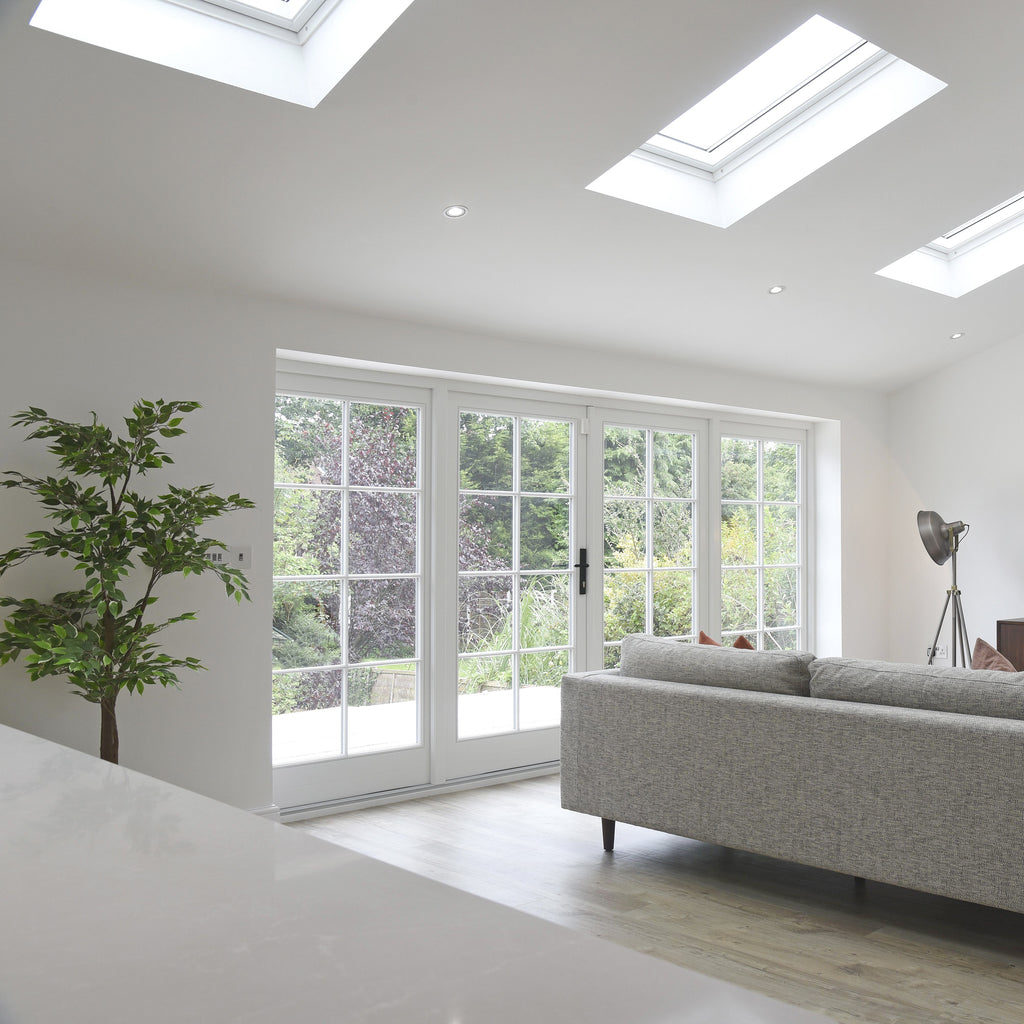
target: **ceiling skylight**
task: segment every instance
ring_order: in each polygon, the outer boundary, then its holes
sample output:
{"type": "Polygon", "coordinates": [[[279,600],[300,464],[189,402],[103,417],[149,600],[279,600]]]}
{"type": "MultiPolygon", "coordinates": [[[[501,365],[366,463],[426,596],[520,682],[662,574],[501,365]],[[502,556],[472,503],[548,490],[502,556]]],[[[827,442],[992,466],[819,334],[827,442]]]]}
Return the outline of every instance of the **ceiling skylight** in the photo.
{"type": "Polygon", "coordinates": [[[316,107],[414,0],[87,0],[41,0],[30,23],[35,27],[189,73],[309,107],[316,107]]]}
{"type": "Polygon", "coordinates": [[[940,236],[919,249],[878,271],[879,275],[927,289],[952,297],[959,297],[1019,267],[1024,265],[1024,191],[940,236]]]}
{"type": "Polygon", "coordinates": [[[339,0],[166,0],[172,3],[209,15],[220,16],[218,9],[231,15],[238,15],[257,22],[297,32],[304,27],[321,8],[331,9],[339,0]]]}
{"type": "Polygon", "coordinates": [[[661,148],[708,167],[719,167],[760,136],[775,129],[809,105],[820,102],[825,95],[884,54],[880,48],[816,15],[682,115],[646,143],[649,148],[661,148]]]}
{"type": "Polygon", "coordinates": [[[725,228],[941,90],[944,84],[851,32],[816,15],[679,116],[588,187],[599,192],[725,228]]]}
{"type": "Polygon", "coordinates": [[[320,6],[323,0],[248,0],[244,2],[229,0],[208,0],[216,5],[230,9],[239,10],[243,13],[250,13],[258,18],[260,14],[269,14],[286,19],[292,22],[304,14],[320,6]]]}
{"type": "Polygon", "coordinates": [[[973,218],[929,243],[929,247],[947,255],[957,255],[962,254],[975,244],[981,244],[992,239],[995,235],[1013,226],[1024,217],[1024,191],[980,215],[973,218]]]}

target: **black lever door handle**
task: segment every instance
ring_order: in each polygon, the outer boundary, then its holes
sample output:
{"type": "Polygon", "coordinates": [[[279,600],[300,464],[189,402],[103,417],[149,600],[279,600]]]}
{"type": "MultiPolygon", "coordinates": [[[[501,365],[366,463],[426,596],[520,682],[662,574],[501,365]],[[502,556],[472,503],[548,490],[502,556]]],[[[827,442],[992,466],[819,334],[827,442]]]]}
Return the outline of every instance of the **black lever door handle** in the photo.
{"type": "Polygon", "coordinates": [[[581,595],[587,595],[587,572],[589,565],[587,558],[587,548],[579,548],[579,561],[572,566],[580,570],[579,577],[579,588],[578,593],[581,595]]]}

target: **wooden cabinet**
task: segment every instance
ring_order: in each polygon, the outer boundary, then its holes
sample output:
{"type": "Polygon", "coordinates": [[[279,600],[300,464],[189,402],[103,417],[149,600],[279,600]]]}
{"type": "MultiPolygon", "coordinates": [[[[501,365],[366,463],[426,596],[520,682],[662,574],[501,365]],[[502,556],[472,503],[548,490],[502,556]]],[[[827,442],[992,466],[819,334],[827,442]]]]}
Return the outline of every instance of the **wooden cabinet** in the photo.
{"type": "Polygon", "coordinates": [[[1018,671],[1024,671],[1024,618],[996,620],[996,644],[997,650],[1007,658],[1018,671]]]}

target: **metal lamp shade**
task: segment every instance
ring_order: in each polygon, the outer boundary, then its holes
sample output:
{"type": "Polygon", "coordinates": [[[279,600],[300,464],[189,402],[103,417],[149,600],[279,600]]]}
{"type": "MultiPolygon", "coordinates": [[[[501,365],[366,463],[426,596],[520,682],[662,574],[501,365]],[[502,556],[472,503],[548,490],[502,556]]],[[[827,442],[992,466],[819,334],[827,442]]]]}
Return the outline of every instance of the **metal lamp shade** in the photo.
{"type": "MultiPolygon", "coordinates": [[[[932,560],[938,565],[943,565],[949,560],[949,556],[953,553],[953,544],[954,530],[949,528],[949,523],[943,521],[938,512],[918,512],[918,530],[924,543],[926,551],[932,556],[932,560]]],[[[955,523],[952,525],[964,528],[964,523],[955,523]]]]}
{"type": "Polygon", "coordinates": [[[950,558],[953,550],[952,540],[953,536],[947,525],[935,511],[921,511],[917,515],[917,521],[920,535],[927,552],[937,564],[942,565],[950,558]]]}

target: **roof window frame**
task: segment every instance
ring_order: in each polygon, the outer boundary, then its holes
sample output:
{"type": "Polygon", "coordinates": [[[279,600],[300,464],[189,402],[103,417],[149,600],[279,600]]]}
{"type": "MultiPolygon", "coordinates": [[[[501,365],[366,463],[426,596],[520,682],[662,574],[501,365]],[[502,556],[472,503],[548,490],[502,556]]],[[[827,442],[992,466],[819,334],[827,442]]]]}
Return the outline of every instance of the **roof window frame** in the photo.
{"type": "MultiPolygon", "coordinates": [[[[723,124],[717,133],[717,140],[706,148],[695,142],[689,142],[672,132],[674,126],[711,99],[722,89],[739,82],[758,61],[753,62],[650,138],[640,149],[652,154],[687,163],[702,170],[725,173],[730,165],[764,141],[780,137],[807,115],[812,115],[848,89],[855,88],[870,75],[880,70],[876,65],[889,63],[897,59],[868,40],[849,33],[851,40],[844,50],[821,55],[823,62],[812,74],[794,82],[782,93],[737,124],[723,124]]],[[[793,38],[813,22],[827,20],[815,15],[777,45],[793,38]]],[[[759,60],[772,54],[773,46],[759,60]]]]}
{"type": "MultiPolygon", "coordinates": [[[[161,0],[166,3],[294,43],[301,46],[310,38],[313,32],[343,0],[301,0],[297,4],[297,13],[293,16],[276,15],[244,0],[161,0]]],[[[274,0],[283,7],[291,0],[274,0]]]]}
{"type": "Polygon", "coordinates": [[[952,260],[979,246],[986,245],[1001,234],[1014,228],[1024,219],[1024,191],[985,211],[928,243],[924,248],[952,260]]]}
{"type": "MultiPolygon", "coordinates": [[[[711,162],[690,150],[665,145],[664,128],[586,186],[588,190],[718,227],[729,227],[942,90],[947,84],[850,32],[851,48],[837,59],[827,53],[819,71],[797,83],[740,124],[721,129],[719,139],[741,132],[749,134],[728,155],[711,162]],[[815,80],[867,44],[864,60],[855,60],[824,87],[812,88],[815,80]],[[783,116],[763,125],[764,114],[793,97],[795,101],[783,116]]],[[[778,43],[778,47],[820,16],[816,15],[778,43]]],[[[670,127],[701,104],[696,104],[666,127],[670,127]]],[[[742,71],[718,88],[738,80],[742,71]]]]}
{"type": "MultiPolygon", "coordinates": [[[[31,27],[286,102],[315,109],[415,0],[322,0],[296,32],[220,5],[221,0],[40,0],[30,21],[31,27]]],[[[245,6],[245,0],[231,0],[236,7],[245,6]]]]}
{"type": "Polygon", "coordinates": [[[932,291],[955,299],[1024,266],[1024,191],[973,217],[911,253],[876,271],[879,276],[932,291]]]}

